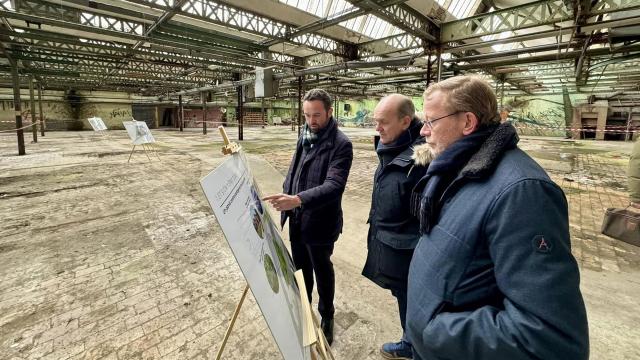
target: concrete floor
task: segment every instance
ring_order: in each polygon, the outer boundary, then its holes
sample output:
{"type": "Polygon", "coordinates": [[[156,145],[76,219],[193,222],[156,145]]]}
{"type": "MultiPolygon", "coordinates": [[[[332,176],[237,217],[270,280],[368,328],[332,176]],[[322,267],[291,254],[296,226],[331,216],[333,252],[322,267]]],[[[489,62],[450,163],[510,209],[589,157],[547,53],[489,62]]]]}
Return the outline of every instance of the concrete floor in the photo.
{"type": "MultiPolygon", "coordinates": [[[[228,321],[245,284],[242,275],[203,196],[198,181],[223,160],[219,151],[221,143],[216,130],[205,136],[193,130],[182,133],[171,131],[153,131],[160,146],[159,159],[149,161],[141,151],[134,154],[130,165],[127,161],[131,145],[124,131],[109,131],[110,137],[101,137],[91,132],[52,132],[27,147],[28,156],[18,157],[14,135],[0,134],[0,359],[152,359],[209,359],[215,356],[228,321]]],[[[524,138],[519,145],[534,156],[564,190],[569,201],[573,250],[582,270],[582,289],[589,312],[592,359],[640,359],[640,312],[636,311],[640,297],[640,249],[598,234],[605,207],[624,207],[626,200],[626,167],[631,147],[630,143],[562,140],[551,138],[524,138]]],[[[333,347],[338,359],[380,359],[378,348],[381,343],[399,338],[400,330],[394,298],[359,275],[366,256],[366,221],[376,157],[371,148],[372,129],[345,129],[355,145],[355,159],[343,204],[345,211],[345,231],[335,248],[334,259],[337,274],[336,315],[336,340],[333,347]]],[[[252,129],[245,129],[244,147],[264,193],[279,191],[292,154],[295,134],[286,128],[252,129]]],[[[281,357],[253,298],[249,295],[225,351],[225,359],[277,359],[281,357]]]]}

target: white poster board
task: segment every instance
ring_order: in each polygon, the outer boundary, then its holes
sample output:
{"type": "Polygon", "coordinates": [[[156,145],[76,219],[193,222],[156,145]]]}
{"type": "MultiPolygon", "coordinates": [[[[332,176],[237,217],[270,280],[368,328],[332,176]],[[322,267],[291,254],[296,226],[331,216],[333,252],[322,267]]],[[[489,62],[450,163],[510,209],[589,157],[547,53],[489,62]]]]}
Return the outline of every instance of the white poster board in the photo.
{"type": "Polygon", "coordinates": [[[88,120],[94,131],[102,131],[107,130],[107,128],[103,121],[100,117],[90,117],[92,118],[88,118],[88,120]]]}
{"type": "Polygon", "coordinates": [[[154,143],[156,141],[151,134],[146,122],[133,120],[134,121],[123,121],[123,125],[125,126],[126,130],[134,145],[138,145],[150,143],[154,143]]]}
{"type": "Polygon", "coordinates": [[[240,152],[228,157],[220,166],[203,178],[200,182],[206,197],[225,235],[231,249],[283,356],[287,360],[310,359],[310,349],[303,345],[303,331],[302,308],[299,291],[294,277],[295,267],[278,231],[265,206],[261,200],[262,195],[247,165],[244,155],[240,152]]]}

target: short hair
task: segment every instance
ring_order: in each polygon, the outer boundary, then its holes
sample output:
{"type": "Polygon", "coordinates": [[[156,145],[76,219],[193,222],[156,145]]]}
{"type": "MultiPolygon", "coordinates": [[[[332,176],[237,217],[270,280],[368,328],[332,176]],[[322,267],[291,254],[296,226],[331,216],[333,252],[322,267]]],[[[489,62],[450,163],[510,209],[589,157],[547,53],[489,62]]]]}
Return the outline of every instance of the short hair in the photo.
{"type": "Polygon", "coordinates": [[[430,85],[425,91],[423,96],[426,98],[438,91],[445,93],[446,102],[445,106],[451,111],[461,111],[474,113],[478,118],[480,125],[500,124],[500,117],[497,108],[497,99],[493,90],[487,81],[477,76],[462,75],[450,78],[430,85]]]}
{"type": "Polygon", "coordinates": [[[398,112],[399,117],[402,118],[405,116],[409,116],[412,120],[415,116],[415,107],[411,99],[405,96],[403,96],[403,98],[400,103],[399,105],[398,112]]]}
{"type": "Polygon", "coordinates": [[[326,111],[328,112],[332,105],[332,99],[328,92],[322,89],[317,88],[309,90],[303,97],[303,101],[322,101],[326,111]]]}
{"type": "Polygon", "coordinates": [[[397,115],[399,119],[404,118],[402,117],[409,116],[412,120],[416,116],[415,107],[411,99],[405,95],[394,93],[381,98],[380,103],[384,101],[388,101],[393,98],[397,99],[397,115]]]}

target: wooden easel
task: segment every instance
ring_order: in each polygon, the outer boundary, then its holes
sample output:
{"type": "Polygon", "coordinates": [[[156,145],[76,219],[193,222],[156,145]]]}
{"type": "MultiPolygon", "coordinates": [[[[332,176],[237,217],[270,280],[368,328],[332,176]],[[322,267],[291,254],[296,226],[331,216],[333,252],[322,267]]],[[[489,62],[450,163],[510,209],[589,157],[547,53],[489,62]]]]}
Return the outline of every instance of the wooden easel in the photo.
{"type": "Polygon", "coordinates": [[[311,360],[335,360],[329,344],[321,328],[317,317],[313,311],[307,297],[306,285],[304,281],[304,277],[301,270],[297,270],[294,275],[300,292],[304,323],[303,330],[303,346],[310,346],[311,356],[311,360]]]}
{"type": "MultiPolygon", "coordinates": [[[[151,146],[151,144],[147,144],[143,143],[141,145],[145,153],[150,162],[151,160],[151,158],[150,158],[147,150],[153,154],[151,155],[155,155],[160,159],[159,154],[158,156],[157,152],[154,147],[151,146]]],[[[128,163],[129,163],[133,153],[134,153],[135,149],[137,145],[133,145],[133,146],[132,150],[128,159],[128,163]]]]}
{"type": "Polygon", "coordinates": [[[218,128],[220,132],[224,142],[224,146],[222,148],[222,153],[225,155],[236,153],[240,151],[241,149],[240,145],[234,142],[230,142],[224,126],[220,125],[218,128]]]}
{"type": "MultiPolygon", "coordinates": [[[[303,346],[310,348],[312,360],[335,360],[328,343],[320,327],[319,321],[311,309],[311,305],[308,300],[304,278],[301,270],[295,271],[295,277],[300,293],[300,300],[302,305],[303,331],[303,346]]],[[[249,289],[249,285],[247,283],[233,313],[230,321],[215,359],[220,360],[227,342],[238,316],[249,289]]],[[[223,126],[218,127],[225,144],[222,148],[222,153],[225,155],[236,153],[240,151],[241,147],[236,142],[230,142],[223,126]]]]}
{"type": "MultiPolygon", "coordinates": [[[[295,277],[300,293],[300,298],[302,306],[303,330],[303,346],[310,348],[311,356],[311,360],[335,360],[335,358],[321,328],[317,317],[313,312],[307,297],[306,287],[301,269],[295,272],[295,277]]],[[[220,360],[227,342],[249,289],[248,283],[244,289],[232,316],[215,359],[220,360]]]]}

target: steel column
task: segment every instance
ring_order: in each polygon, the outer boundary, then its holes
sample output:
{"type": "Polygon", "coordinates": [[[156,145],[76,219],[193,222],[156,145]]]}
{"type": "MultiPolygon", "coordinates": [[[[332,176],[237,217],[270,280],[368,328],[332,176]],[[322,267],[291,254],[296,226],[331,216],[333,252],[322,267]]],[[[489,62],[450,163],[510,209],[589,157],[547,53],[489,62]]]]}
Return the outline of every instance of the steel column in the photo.
{"type": "Polygon", "coordinates": [[[202,111],[203,131],[203,135],[206,135],[207,133],[207,125],[206,120],[207,122],[206,115],[206,94],[207,93],[203,92],[201,94],[202,107],[202,111]]]}
{"type": "MultiPolygon", "coordinates": [[[[241,141],[243,140],[243,124],[244,120],[243,111],[243,85],[239,85],[236,89],[237,93],[237,103],[238,105],[236,111],[236,115],[238,126],[238,140],[241,141]]],[[[239,81],[241,77],[240,73],[234,73],[233,75],[234,81],[239,81]]]]}
{"type": "Polygon", "coordinates": [[[41,132],[41,136],[45,137],[45,121],[43,112],[42,107],[42,86],[39,82],[38,87],[38,98],[39,114],[40,128],[41,132]]]}
{"type": "Polygon", "coordinates": [[[178,113],[179,129],[181,133],[183,130],[183,112],[182,95],[179,95],[178,100],[178,106],[179,104],[178,113]]]}
{"type": "Polygon", "coordinates": [[[13,62],[12,71],[13,84],[14,100],[14,105],[17,136],[18,148],[18,155],[25,155],[26,153],[25,149],[24,136],[21,112],[20,85],[18,73],[17,64],[13,62]]]}
{"type": "Polygon", "coordinates": [[[34,89],[33,84],[34,80],[33,76],[29,76],[29,83],[30,103],[30,107],[32,128],[33,142],[37,144],[37,125],[35,108],[35,104],[34,89]]]}
{"type": "Polygon", "coordinates": [[[298,108],[298,135],[300,135],[301,129],[303,122],[302,100],[303,96],[303,79],[300,75],[298,78],[297,100],[298,108]]]}

